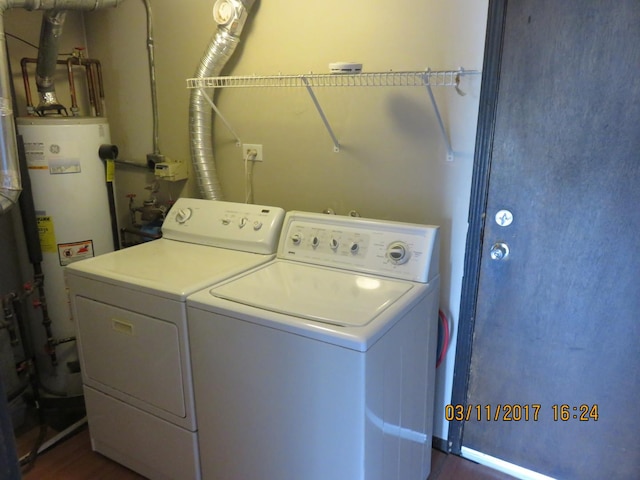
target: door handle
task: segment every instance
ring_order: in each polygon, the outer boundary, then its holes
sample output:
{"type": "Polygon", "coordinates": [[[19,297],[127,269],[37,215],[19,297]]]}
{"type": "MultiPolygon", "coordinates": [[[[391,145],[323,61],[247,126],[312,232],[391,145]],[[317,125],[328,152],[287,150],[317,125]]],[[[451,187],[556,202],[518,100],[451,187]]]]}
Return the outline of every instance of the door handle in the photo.
{"type": "Polygon", "coordinates": [[[505,260],[509,255],[510,251],[508,244],[502,242],[498,242],[491,246],[490,253],[491,259],[497,261],[501,260],[505,260]]]}

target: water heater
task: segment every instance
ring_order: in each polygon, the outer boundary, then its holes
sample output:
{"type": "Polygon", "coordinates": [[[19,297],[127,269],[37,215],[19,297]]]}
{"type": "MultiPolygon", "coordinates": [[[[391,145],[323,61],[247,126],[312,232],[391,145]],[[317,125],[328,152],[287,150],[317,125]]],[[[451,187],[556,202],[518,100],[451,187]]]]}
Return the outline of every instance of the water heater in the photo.
{"type": "MultiPolygon", "coordinates": [[[[98,152],[100,145],[110,143],[109,125],[104,117],[70,117],[54,118],[26,117],[17,119],[18,132],[23,138],[29,174],[32,187],[43,258],[42,265],[49,317],[53,320],[51,326],[54,339],[63,339],[75,336],[75,326],[71,317],[63,274],[64,267],[70,263],[114,250],[105,163],[99,158],[98,152]]],[[[32,325],[33,340],[43,384],[51,390],[71,395],[82,393],[81,376],[77,369],[78,358],[75,342],[62,343],[55,349],[59,365],[53,369],[45,348],[46,338],[44,327],[32,325]]]]}

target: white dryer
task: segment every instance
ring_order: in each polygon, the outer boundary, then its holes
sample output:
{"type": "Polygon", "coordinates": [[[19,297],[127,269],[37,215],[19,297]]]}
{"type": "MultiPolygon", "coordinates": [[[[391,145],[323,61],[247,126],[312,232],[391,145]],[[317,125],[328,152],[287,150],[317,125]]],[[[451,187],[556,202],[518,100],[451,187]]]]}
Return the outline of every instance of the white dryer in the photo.
{"type": "Polygon", "coordinates": [[[92,448],[151,479],[201,479],[196,430],[186,315],[186,299],[189,294],[270,260],[274,257],[285,212],[281,208],[196,199],[180,198],[170,211],[162,226],[163,237],[158,240],[71,264],[65,270],[73,316],[75,320],[92,448]]]}
{"type": "Polygon", "coordinates": [[[286,216],[276,259],[187,298],[188,320],[202,470],[204,479],[247,480],[318,480],[337,479],[360,480],[426,480],[430,470],[439,287],[439,227],[290,211],[286,216]]]}

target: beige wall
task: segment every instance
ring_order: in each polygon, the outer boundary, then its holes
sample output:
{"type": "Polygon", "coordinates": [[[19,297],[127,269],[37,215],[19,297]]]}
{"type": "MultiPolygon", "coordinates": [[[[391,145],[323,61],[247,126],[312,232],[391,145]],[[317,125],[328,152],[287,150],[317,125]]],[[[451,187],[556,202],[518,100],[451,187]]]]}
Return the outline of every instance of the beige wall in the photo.
{"type": "MultiPolygon", "coordinates": [[[[479,75],[463,80],[464,97],[451,88],[433,89],[455,152],[454,160],[448,163],[444,144],[427,92],[423,87],[401,88],[315,89],[319,100],[343,148],[335,154],[329,136],[305,89],[225,89],[218,94],[216,103],[244,143],[262,143],[265,160],[253,169],[254,202],[316,212],[330,207],[341,215],[353,209],[368,217],[442,225],[441,277],[442,281],[441,307],[457,324],[460,296],[480,80],[479,75]]],[[[256,4],[237,51],[225,70],[224,75],[326,73],[331,61],[360,61],[365,71],[412,70],[481,69],[488,0],[401,0],[391,3],[378,0],[311,0],[307,1],[265,0],[256,4]]],[[[146,46],[146,23],[143,2],[128,0],[117,8],[84,14],[84,22],[74,23],[64,33],[77,40],[85,34],[90,57],[100,59],[103,65],[107,108],[113,142],[119,146],[121,159],[142,162],[152,150],[152,121],[146,46]]],[[[192,75],[216,28],[211,13],[214,0],[152,0],[161,152],[170,158],[189,162],[188,109],[189,92],[184,81],[192,75]]],[[[221,122],[214,121],[214,153],[225,200],[245,201],[245,182],[241,149],[221,122]]],[[[127,193],[137,193],[141,199],[150,193],[143,188],[154,179],[142,170],[126,167],[118,169],[118,204],[124,222],[127,193]]],[[[455,345],[455,341],[443,366],[439,369],[435,432],[442,439],[447,437],[447,425],[442,419],[443,405],[449,401],[455,345]]],[[[7,12],[7,31],[20,27],[36,44],[39,33],[39,13],[7,12]],[[33,17],[33,28],[25,28],[33,17]]],[[[159,197],[199,196],[192,175],[187,183],[162,184],[159,197]]]]}

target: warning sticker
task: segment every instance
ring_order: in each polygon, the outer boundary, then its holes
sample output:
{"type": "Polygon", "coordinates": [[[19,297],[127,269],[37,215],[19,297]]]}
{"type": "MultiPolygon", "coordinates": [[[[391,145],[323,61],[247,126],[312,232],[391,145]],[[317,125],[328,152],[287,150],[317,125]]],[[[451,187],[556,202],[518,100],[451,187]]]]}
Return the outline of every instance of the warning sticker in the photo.
{"type": "Polygon", "coordinates": [[[61,266],[65,266],[77,261],[94,256],[93,244],[92,240],[85,240],[85,241],[69,243],[58,244],[58,254],[61,266]]]}
{"type": "Polygon", "coordinates": [[[27,164],[29,169],[48,169],[47,160],[45,156],[45,146],[43,142],[29,142],[25,141],[24,145],[27,164]]]}
{"type": "Polygon", "coordinates": [[[109,182],[113,182],[115,178],[115,164],[114,160],[110,159],[107,160],[106,171],[106,181],[109,182]]]}
{"type": "Polygon", "coordinates": [[[55,253],[57,249],[53,220],[51,216],[41,215],[37,215],[37,224],[41,248],[43,253],[55,253]]]}

